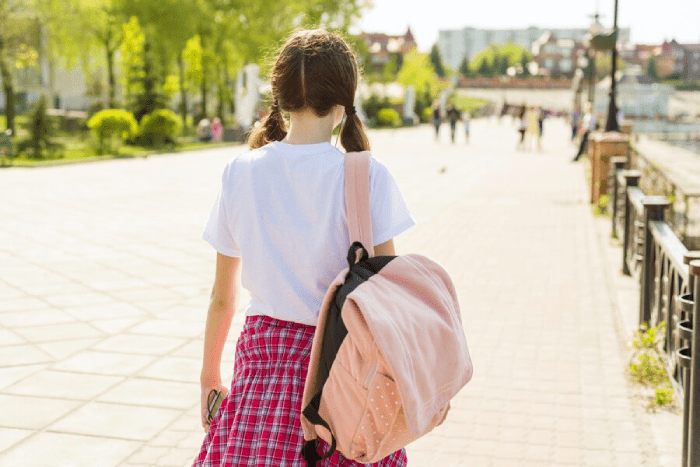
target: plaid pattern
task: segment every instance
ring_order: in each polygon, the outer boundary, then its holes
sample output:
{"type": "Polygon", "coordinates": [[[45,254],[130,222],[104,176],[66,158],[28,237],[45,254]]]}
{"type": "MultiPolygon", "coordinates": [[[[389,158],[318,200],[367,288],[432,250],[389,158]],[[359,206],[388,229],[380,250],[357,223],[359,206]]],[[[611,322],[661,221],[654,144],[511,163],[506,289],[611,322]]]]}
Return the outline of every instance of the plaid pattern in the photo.
{"type": "MultiPolygon", "coordinates": [[[[300,451],[304,441],[300,421],[301,403],[315,327],[279,320],[265,316],[248,316],[237,344],[233,382],[230,393],[223,402],[206,435],[202,447],[192,467],[286,466],[305,467],[300,451]]],[[[407,465],[406,454],[403,449],[370,466],[377,467],[403,467],[407,465]]],[[[362,464],[346,459],[336,451],[330,458],[318,463],[323,467],[356,467],[362,464]]],[[[323,454],[329,446],[321,440],[319,444],[319,453],[323,454]]]]}

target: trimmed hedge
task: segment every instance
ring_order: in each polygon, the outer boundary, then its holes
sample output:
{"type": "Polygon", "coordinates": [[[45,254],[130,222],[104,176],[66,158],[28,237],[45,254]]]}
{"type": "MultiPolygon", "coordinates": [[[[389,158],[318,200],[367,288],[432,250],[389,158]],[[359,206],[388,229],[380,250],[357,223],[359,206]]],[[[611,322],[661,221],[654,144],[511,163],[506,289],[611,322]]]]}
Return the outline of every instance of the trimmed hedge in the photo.
{"type": "Polygon", "coordinates": [[[100,146],[99,151],[101,155],[112,151],[112,144],[114,139],[125,140],[134,136],[138,130],[138,125],[134,116],[131,112],[123,109],[106,109],[96,113],[87,121],[87,126],[96,133],[100,146]]]}
{"type": "Polygon", "coordinates": [[[397,127],[401,126],[401,118],[399,114],[396,110],[389,108],[383,108],[378,111],[377,116],[377,126],[384,127],[397,127]]]}
{"type": "Polygon", "coordinates": [[[161,146],[166,143],[173,144],[178,133],[179,133],[182,126],[181,118],[169,109],[158,109],[144,116],[141,122],[139,133],[139,141],[144,144],[151,146],[161,146]]]}

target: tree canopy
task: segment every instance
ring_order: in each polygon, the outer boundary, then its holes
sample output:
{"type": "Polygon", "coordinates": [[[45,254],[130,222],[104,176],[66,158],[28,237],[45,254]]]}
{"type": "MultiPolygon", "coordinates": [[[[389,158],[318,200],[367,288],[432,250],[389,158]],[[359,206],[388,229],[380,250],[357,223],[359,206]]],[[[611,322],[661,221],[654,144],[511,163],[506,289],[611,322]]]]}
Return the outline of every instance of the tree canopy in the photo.
{"type": "Polygon", "coordinates": [[[283,39],[296,27],[323,27],[344,32],[358,15],[365,4],[363,0],[258,0],[193,0],[185,2],[178,0],[1,0],[0,5],[0,67],[6,94],[10,89],[15,64],[29,65],[36,52],[26,43],[21,47],[23,34],[20,27],[30,11],[45,33],[46,55],[51,70],[68,66],[80,59],[86,74],[92,69],[105,69],[103,76],[108,93],[106,104],[111,107],[130,104],[132,97],[145,93],[144,85],[154,84],[157,92],[169,95],[179,92],[183,104],[196,93],[202,113],[206,113],[209,95],[216,95],[220,113],[225,105],[233,106],[230,89],[237,70],[247,63],[265,64],[283,39]],[[117,102],[118,93],[128,101],[117,102]]]}
{"type": "Polygon", "coordinates": [[[496,75],[504,75],[510,67],[522,66],[532,60],[532,54],[524,47],[510,41],[505,44],[492,44],[487,48],[475,55],[470,64],[470,69],[478,74],[487,76],[496,75]]]}
{"type": "Polygon", "coordinates": [[[446,70],[442,60],[442,58],[437,44],[434,44],[431,50],[430,55],[430,60],[435,72],[438,76],[442,77],[446,77],[446,70]]]}

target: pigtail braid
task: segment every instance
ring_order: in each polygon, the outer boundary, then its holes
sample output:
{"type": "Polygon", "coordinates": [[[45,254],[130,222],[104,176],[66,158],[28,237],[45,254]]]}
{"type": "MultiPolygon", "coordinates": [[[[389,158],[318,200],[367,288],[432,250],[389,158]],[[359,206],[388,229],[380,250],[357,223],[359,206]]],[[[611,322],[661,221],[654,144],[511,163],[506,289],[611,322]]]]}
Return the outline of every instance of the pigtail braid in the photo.
{"type": "Polygon", "coordinates": [[[256,149],[274,141],[281,141],[287,135],[286,124],[283,116],[275,93],[273,93],[272,102],[269,113],[261,125],[251,133],[248,139],[248,144],[251,149],[256,149]]]}
{"type": "Polygon", "coordinates": [[[340,141],[346,152],[357,152],[370,150],[370,145],[362,122],[355,112],[351,112],[346,118],[340,133],[340,141]]]}

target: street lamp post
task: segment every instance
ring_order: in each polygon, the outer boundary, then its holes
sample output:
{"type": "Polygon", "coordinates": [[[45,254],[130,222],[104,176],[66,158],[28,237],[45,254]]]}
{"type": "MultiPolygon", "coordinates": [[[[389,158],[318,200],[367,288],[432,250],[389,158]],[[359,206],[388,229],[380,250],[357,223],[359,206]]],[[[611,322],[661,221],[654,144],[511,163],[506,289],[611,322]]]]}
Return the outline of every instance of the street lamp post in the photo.
{"type": "Polygon", "coordinates": [[[617,59],[617,40],[618,30],[617,26],[618,6],[618,0],[615,0],[613,33],[614,41],[612,49],[612,70],[611,75],[610,98],[607,120],[605,130],[608,131],[615,131],[619,132],[619,124],[617,118],[618,109],[615,101],[616,97],[616,81],[617,59]]]}

